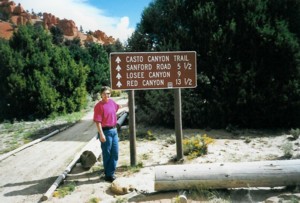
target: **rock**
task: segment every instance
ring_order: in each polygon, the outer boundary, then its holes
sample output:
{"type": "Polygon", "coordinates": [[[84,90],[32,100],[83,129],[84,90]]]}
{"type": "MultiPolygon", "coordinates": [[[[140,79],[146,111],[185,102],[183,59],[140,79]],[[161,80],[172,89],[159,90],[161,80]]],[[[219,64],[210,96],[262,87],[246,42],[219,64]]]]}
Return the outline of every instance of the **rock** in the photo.
{"type": "Polygon", "coordinates": [[[136,184],[133,179],[122,177],[121,178],[117,178],[116,180],[112,182],[111,187],[112,192],[117,195],[124,195],[132,192],[136,190],[136,184]]]}
{"type": "Polygon", "coordinates": [[[94,37],[98,39],[98,40],[104,44],[111,44],[115,42],[115,40],[112,36],[108,37],[105,33],[99,30],[96,30],[93,34],[94,37]]]}
{"type": "Polygon", "coordinates": [[[279,202],[284,203],[297,202],[295,201],[300,202],[300,193],[297,193],[293,194],[282,194],[278,196],[271,197],[265,200],[264,202],[267,203],[277,203],[279,202]]]}
{"type": "Polygon", "coordinates": [[[281,200],[277,197],[271,197],[269,198],[263,202],[267,203],[276,203],[280,201],[281,200]]]}
{"type": "Polygon", "coordinates": [[[22,25],[31,24],[32,23],[31,19],[31,15],[27,14],[28,13],[24,13],[21,15],[15,15],[11,17],[11,20],[12,24],[16,25],[20,26],[18,25],[22,25]]]}
{"type": "Polygon", "coordinates": [[[103,32],[99,30],[96,30],[93,34],[94,37],[98,40],[104,43],[104,40],[107,39],[107,35],[103,32]]]}
{"type": "Polygon", "coordinates": [[[0,5],[0,13],[2,12],[4,16],[8,17],[10,22],[15,25],[25,25],[29,23],[31,23],[31,14],[27,13],[20,4],[16,5],[13,1],[4,0],[6,1],[2,1],[0,5]]]}
{"type": "Polygon", "coordinates": [[[13,12],[16,6],[17,5],[13,2],[8,0],[3,0],[0,4],[0,13],[1,11],[5,14],[9,16],[11,16],[11,15],[13,12]]]}
{"type": "Polygon", "coordinates": [[[13,33],[14,28],[13,28],[11,24],[6,22],[1,22],[0,20],[0,38],[3,38],[7,40],[10,39],[13,33]]]}
{"type": "MultiPolygon", "coordinates": [[[[12,25],[18,25],[34,24],[39,23],[37,24],[42,24],[45,29],[49,30],[53,26],[59,27],[62,31],[66,39],[71,40],[78,37],[83,45],[85,41],[86,42],[93,42],[101,44],[111,44],[115,43],[115,39],[111,36],[108,37],[104,32],[98,30],[91,34],[91,36],[87,36],[79,31],[74,21],[66,19],[61,20],[55,16],[50,13],[43,13],[43,18],[38,17],[40,16],[30,14],[25,11],[21,4],[16,5],[13,1],[7,0],[0,0],[0,17],[4,19],[8,22],[11,22],[12,25]]],[[[8,38],[5,36],[12,36],[13,30],[12,30],[10,35],[6,33],[4,37],[0,32],[0,38],[8,38]]]]}
{"type": "Polygon", "coordinates": [[[74,21],[72,20],[62,19],[64,20],[59,20],[58,25],[57,23],[57,27],[61,29],[63,31],[64,35],[71,36],[77,36],[78,34],[78,30],[76,26],[74,21]]]}
{"type": "Polygon", "coordinates": [[[50,28],[58,23],[59,20],[60,19],[56,17],[50,13],[43,13],[43,20],[44,26],[46,29],[50,29],[50,28]]]}
{"type": "Polygon", "coordinates": [[[84,41],[88,43],[93,42],[97,41],[96,40],[96,38],[89,34],[85,35],[87,36],[85,40],[84,41]]]}
{"type": "Polygon", "coordinates": [[[23,8],[19,2],[18,6],[16,6],[13,10],[13,14],[16,15],[20,15],[25,12],[23,8]]]}

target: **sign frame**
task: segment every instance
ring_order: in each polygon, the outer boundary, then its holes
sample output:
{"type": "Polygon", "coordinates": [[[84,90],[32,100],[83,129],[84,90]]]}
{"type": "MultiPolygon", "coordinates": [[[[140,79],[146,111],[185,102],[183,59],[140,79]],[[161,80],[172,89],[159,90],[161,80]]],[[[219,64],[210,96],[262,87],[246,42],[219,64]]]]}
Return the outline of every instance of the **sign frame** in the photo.
{"type": "Polygon", "coordinates": [[[110,53],[110,80],[112,89],[117,90],[136,90],[159,89],[193,88],[197,87],[197,56],[195,51],[166,51],[162,52],[114,52],[110,53]],[[140,85],[135,85],[135,83],[139,83],[148,72],[148,78],[151,71],[152,68],[153,70],[152,74],[164,76],[168,77],[158,77],[161,79],[153,81],[161,84],[159,85],[146,86],[140,85]],[[148,62],[150,61],[144,62],[146,57],[149,61],[149,57],[153,57],[150,59],[159,59],[162,61],[148,62]],[[131,81],[133,86],[128,86],[128,78],[128,74],[130,74],[129,76],[134,78],[131,81]],[[126,70],[126,69],[131,69],[130,67],[134,67],[132,69],[142,69],[140,70],[126,70]],[[127,58],[128,57],[130,58],[130,62],[126,62],[127,58]],[[175,84],[178,80],[182,85],[175,84]],[[124,86],[124,80],[125,80],[127,84],[124,86]],[[158,67],[162,70],[157,70],[158,67]],[[125,79],[121,79],[124,77],[125,79]]]}

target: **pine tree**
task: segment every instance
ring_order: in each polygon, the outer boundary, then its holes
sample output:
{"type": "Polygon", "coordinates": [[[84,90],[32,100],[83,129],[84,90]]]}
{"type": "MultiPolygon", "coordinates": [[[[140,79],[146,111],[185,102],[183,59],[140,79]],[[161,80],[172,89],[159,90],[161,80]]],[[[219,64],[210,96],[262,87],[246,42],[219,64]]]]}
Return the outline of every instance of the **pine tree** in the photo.
{"type": "Polygon", "coordinates": [[[47,31],[40,27],[34,27],[30,25],[19,27],[17,32],[13,36],[9,42],[0,41],[0,54],[6,57],[1,57],[0,62],[1,66],[0,87],[0,92],[2,96],[0,100],[1,109],[0,116],[1,119],[30,119],[46,117],[52,114],[57,114],[73,112],[82,109],[86,102],[86,81],[88,72],[88,68],[79,63],[77,64],[72,57],[68,49],[52,44],[52,38],[47,31]]]}
{"type": "MultiPolygon", "coordinates": [[[[180,51],[191,50],[197,52],[198,71],[198,87],[192,90],[185,90],[181,93],[184,98],[183,109],[184,125],[191,127],[225,127],[230,124],[242,127],[284,127],[299,126],[300,109],[299,102],[300,97],[299,38],[300,1],[296,0],[286,1],[256,0],[226,0],[222,1],[212,0],[187,1],[182,0],[157,0],[149,5],[142,14],[142,19],[133,35],[128,42],[128,51],[180,51]]],[[[157,106],[150,101],[140,104],[140,109],[147,114],[154,110],[159,114],[167,114],[163,110],[158,113],[157,106]]],[[[151,92],[141,93],[146,97],[151,92]]],[[[157,120],[158,124],[163,122],[157,120]]]]}

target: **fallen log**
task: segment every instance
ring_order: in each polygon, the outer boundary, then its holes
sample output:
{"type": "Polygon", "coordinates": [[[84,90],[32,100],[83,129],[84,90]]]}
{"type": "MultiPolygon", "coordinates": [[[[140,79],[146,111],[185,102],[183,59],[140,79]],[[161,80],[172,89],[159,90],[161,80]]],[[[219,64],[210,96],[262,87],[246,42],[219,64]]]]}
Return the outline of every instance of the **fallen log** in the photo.
{"type": "Polygon", "coordinates": [[[94,137],[88,144],[85,148],[85,149],[82,153],[80,157],[79,162],[81,163],[82,167],[82,168],[87,170],[91,168],[97,161],[99,158],[101,154],[101,152],[100,141],[96,138],[98,137],[94,137]]]}
{"type": "Polygon", "coordinates": [[[182,189],[212,189],[231,188],[254,187],[270,187],[283,186],[300,185],[300,159],[295,160],[262,161],[249,162],[231,163],[196,164],[157,166],[155,169],[155,191],[179,190],[182,189]]]}
{"type": "Polygon", "coordinates": [[[128,112],[123,112],[119,117],[117,121],[117,128],[119,131],[121,127],[127,118],[128,114],[128,112]]]}

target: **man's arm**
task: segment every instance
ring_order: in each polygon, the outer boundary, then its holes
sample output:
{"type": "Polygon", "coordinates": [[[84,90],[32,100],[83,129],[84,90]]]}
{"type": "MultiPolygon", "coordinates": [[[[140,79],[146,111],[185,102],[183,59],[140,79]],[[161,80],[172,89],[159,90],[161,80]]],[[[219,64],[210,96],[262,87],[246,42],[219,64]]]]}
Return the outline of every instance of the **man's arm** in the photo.
{"type": "Polygon", "coordinates": [[[125,104],[118,104],[120,110],[122,108],[128,107],[128,102],[125,104]]]}
{"type": "Polygon", "coordinates": [[[103,132],[102,128],[102,124],[99,122],[95,122],[98,132],[100,136],[99,138],[101,142],[106,142],[106,138],[103,132]]]}

